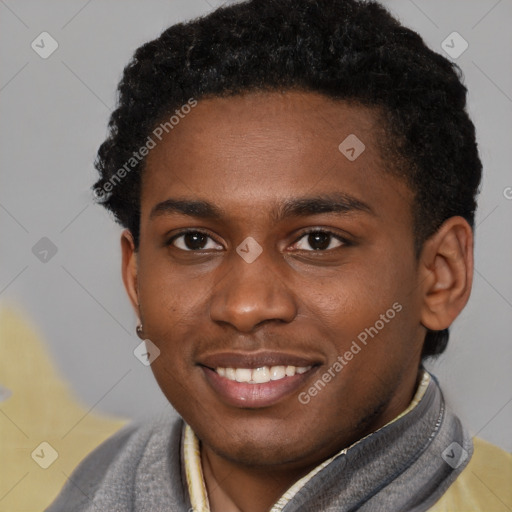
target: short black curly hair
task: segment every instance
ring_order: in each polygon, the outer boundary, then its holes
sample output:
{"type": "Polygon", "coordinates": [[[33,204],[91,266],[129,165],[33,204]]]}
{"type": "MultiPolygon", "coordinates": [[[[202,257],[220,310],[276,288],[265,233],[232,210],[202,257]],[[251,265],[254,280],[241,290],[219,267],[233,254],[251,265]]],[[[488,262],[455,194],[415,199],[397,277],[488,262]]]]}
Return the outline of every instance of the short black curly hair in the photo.
{"type": "MultiPolygon", "coordinates": [[[[126,67],[118,89],[118,104],[110,119],[108,136],[99,149],[95,166],[101,176],[93,187],[97,198],[133,236],[137,249],[139,242],[141,176],[144,166],[143,149],[155,127],[174,113],[178,116],[184,106],[205,97],[234,95],[253,91],[300,90],[313,92],[375,109],[388,135],[386,143],[381,144],[381,150],[394,165],[390,170],[402,176],[415,195],[413,211],[416,247],[419,253],[424,241],[449,217],[460,215],[473,227],[476,201],[482,168],[477,149],[474,126],[466,112],[466,92],[459,67],[428,48],[417,33],[404,27],[378,2],[358,0],[253,0],[220,8],[206,16],[171,26],[156,39],[139,47],[126,67]]],[[[443,353],[448,341],[448,330],[427,332],[422,358],[443,353]]]]}

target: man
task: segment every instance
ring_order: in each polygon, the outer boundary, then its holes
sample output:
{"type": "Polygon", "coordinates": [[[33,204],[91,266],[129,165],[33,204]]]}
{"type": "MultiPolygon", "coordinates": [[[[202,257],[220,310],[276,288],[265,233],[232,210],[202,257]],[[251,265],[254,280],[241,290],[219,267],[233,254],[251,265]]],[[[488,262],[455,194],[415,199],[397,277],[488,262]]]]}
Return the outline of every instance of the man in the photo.
{"type": "Polygon", "coordinates": [[[489,502],[471,488],[471,475],[488,461],[500,469],[492,490],[504,504],[511,498],[505,484],[511,473],[510,458],[480,440],[474,441],[446,405],[435,378],[423,369],[422,359],[440,354],[447,344],[449,327],[469,299],[473,270],[473,223],[481,171],[473,125],[465,111],[466,91],[453,64],[427,48],[417,34],[403,27],[376,3],[351,0],[256,0],[220,9],[202,19],[174,26],[137,50],[119,85],[119,104],[110,121],[110,135],[98,151],[96,195],[122,225],[123,277],[157,381],[182,420],[163,419],[125,428],[90,455],[78,468],[50,511],[168,510],[228,512],[485,510],[489,502]]]}

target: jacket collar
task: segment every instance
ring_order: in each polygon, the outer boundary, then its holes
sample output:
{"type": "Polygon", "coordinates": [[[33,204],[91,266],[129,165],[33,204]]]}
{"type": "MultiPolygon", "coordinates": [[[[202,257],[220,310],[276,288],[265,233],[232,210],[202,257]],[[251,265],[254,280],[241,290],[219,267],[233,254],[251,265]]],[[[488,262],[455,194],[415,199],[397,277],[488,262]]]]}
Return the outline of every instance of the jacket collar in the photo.
{"type": "MultiPolygon", "coordinates": [[[[448,447],[443,439],[452,439],[468,454],[472,449],[468,436],[464,436],[458,419],[451,414],[447,414],[442,394],[436,380],[427,371],[422,370],[421,379],[416,392],[408,408],[386,425],[356,442],[322,463],[288,489],[272,508],[270,512],[314,511],[323,510],[352,511],[374,506],[376,500],[389,503],[389,509],[400,510],[401,504],[416,505],[432,501],[436,494],[432,488],[428,491],[421,491],[422,486],[435,484],[439,490],[453,481],[455,468],[451,468],[442,457],[443,450],[448,447]],[[395,495],[400,488],[400,496],[395,495]],[[438,436],[442,429],[444,435],[438,436]]],[[[182,440],[182,451],[186,482],[192,507],[196,512],[209,512],[208,498],[201,467],[199,441],[190,427],[185,423],[182,440]]]]}

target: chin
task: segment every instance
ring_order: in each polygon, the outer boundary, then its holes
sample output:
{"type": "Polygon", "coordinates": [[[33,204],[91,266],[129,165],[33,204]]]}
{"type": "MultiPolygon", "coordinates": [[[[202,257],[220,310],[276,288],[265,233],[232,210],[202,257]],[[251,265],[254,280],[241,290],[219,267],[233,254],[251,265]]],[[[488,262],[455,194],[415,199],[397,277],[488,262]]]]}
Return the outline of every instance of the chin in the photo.
{"type": "Polygon", "coordinates": [[[289,443],[290,440],[281,440],[271,445],[267,442],[257,443],[253,438],[244,443],[239,441],[235,444],[215,446],[210,447],[220,456],[234,463],[252,467],[263,467],[280,466],[284,464],[292,464],[298,461],[296,459],[304,457],[304,447],[300,448],[299,453],[294,453],[293,448],[297,449],[298,444],[294,442],[289,443]]]}
{"type": "Polygon", "coordinates": [[[225,428],[219,429],[215,434],[204,425],[194,430],[202,442],[218,455],[234,463],[255,467],[266,467],[287,464],[293,465],[302,460],[313,456],[321,445],[320,441],[313,447],[312,431],[303,434],[296,423],[279,420],[259,422],[257,426],[250,419],[250,425],[246,422],[237,422],[236,427],[230,428],[224,424],[225,428]],[[308,441],[308,446],[304,445],[304,441],[308,441]]]}

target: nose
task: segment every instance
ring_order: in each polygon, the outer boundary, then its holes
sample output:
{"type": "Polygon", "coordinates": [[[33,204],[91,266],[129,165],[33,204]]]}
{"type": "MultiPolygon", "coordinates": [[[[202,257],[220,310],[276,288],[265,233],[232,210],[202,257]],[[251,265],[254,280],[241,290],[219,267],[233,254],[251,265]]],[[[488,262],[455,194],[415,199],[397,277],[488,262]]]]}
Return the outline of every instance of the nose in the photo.
{"type": "Polygon", "coordinates": [[[225,275],[214,289],[210,309],[210,317],[212,321],[230,325],[241,332],[250,333],[256,330],[262,325],[269,322],[288,323],[294,319],[297,313],[297,303],[287,284],[283,271],[279,272],[279,265],[272,261],[265,255],[265,251],[254,262],[248,263],[235,253],[225,264],[229,269],[225,275]]]}

